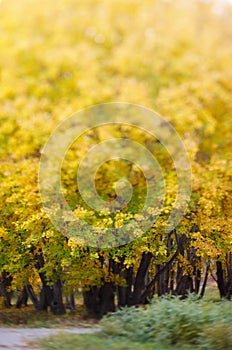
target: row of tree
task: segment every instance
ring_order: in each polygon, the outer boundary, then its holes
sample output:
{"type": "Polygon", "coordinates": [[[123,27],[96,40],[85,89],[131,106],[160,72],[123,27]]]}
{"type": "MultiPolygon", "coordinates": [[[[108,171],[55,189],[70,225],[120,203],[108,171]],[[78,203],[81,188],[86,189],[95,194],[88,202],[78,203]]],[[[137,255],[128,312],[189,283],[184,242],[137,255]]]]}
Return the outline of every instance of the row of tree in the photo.
{"type": "MultiPolygon", "coordinates": [[[[12,292],[17,294],[17,307],[24,305],[29,297],[37,310],[50,309],[56,314],[65,313],[65,305],[74,309],[74,294],[80,291],[89,314],[99,317],[119,306],[143,304],[149,302],[154,294],[162,295],[168,293],[184,296],[190,291],[202,297],[205,291],[208,276],[212,274],[218,286],[221,296],[230,299],[232,292],[232,222],[231,189],[232,177],[231,150],[232,72],[231,68],[232,46],[231,7],[219,9],[213,1],[133,1],[111,0],[78,2],[71,0],[56,2],[49,0],[36,4],[28,0],[20,0],[20,6],[10,1],[1,2],[0,20],[2,35],[0,60],[2,85],[0,92],[1,113],[0,136],[0,292],[7,307],[11,305],[12,292]],[[122,246],[105,249],[84,244],[76,237],[66,237],[53,226],[42,206],[38,185],[38,168],[43,147],[54,128],[71,113],[90,105],[115,100],[140,104],[157,111],[176,128],[186,146],[192,167],[192,196],[187,210],[176,228],[169,233],[165,230],[168,218],[174,206],[178,186],[175,168],[169,154],[155,138],[141,130],[123,125],[110,125],[86,132],[69,149],[62,165],[62,178],[63,192],[70,207],[77,217],[96,227],[117,228],[134,219],[140,220],[139,213],[146,197],[146,180],[143,173],[127,160],[111,160],[100,166],[95,186],[101,198],[110,202],[116,196],[113,184],[123,177],[127,177],[133,189],[132,199],[124,209],[110,214],[103,211],[98,212],[84,203],[76,185],[76,168],[91,146],[110,138],[134,139],[155,156],[164,174],[166,192],[163,206],[156,221],[146,233],[135,232],[136,239],[122,246]],[[25,17],[25,8],[31,15],[25,17]]],[[[89,231],[82,233],[88,239],[89,231]]]]}

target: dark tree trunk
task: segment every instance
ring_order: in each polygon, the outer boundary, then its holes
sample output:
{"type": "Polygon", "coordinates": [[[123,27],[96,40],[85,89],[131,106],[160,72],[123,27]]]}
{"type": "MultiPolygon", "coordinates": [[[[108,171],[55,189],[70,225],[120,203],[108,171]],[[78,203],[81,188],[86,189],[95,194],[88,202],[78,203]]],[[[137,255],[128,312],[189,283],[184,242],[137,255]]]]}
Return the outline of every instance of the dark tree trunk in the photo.
{"type": "Polygon", "coordinates": [[[37,261],[35,265],[39,272],[39,275],[41,279],[42,283],[42,290],[41,290],[39,303],[37,309],[43,311],[47,311],[50,306],[50,308],[53,314],[58,315],[65,314],[65,307],[63,302],[62,291],[62,282],[59,278],[55,283],[54,281],[53,286],[49,286],[47,282],[46,275],[43,271],[42,273],[40,269],[44,267],[44,259],[42,254],[37,254],[36,257],[37,261]]]}
{"type": "Polygon", "coordinates": [[[52,291],[50,287],[46,285],[44,285],[40,293],[39,303],[38,310],[43,311],[48,311],[48,307],[51,305],[52,299],[52,291]]]}
{"type": "MultiPolygon", "coordinates": [[[[200,290],[201,278],[201,271],[200,269],[196,269],[195,284],[194,292],[197,294],[198,294],[200,290]]],[[[206,282],[207,284],[207,280],[206,278],[206,282]]]]}
{"type": "Polygon", "coordinates": [[[217,278],[216,280],[220,294],[221,298],[222,298],[226,297],[229,301],[231,299],[232,291],[232,253],[228,253],[224,262],[218,261],[216,263],[216,270],[217,278]]]}
{"type": "Polygon", "coordinates": [[[226,261],[227,276],[226,291],[226,296],[229,301],[231,299],[232,291],[232,253],[228,253],[226,257],[227,260],[226,261]]]}
{"type": "Polygon", "coordinates": [[[86,308],[89,317],[93,317],[94,318],[99,319],[109,312],[114,312],[115,310],[115,296],[114,287],[112,283],[105,282],[101,287],[93,286],[91,286],[89,290],[84,292],[83,294],[84,300],[84,304],[86,308]]]}
{"type": "Polygon", "coordinates": [[[115,297],[113,285],[112,283],[104,283],[101,287],[99,293],[100,304],[100,308],[101,318],[104,314],[105,315],[110,312],[114,312],[115,310],[115,297]]]}
{"type": "Polygon", "coordinates": [[[224,279],[224,275],[223,271],[222,262],[218,261],[217,260],[216,265],[217,282],[217,283],[221,298],[226,297],[226,292],[224,279]]]}
{"type": "Polygon", "coordinates": [[[111,264],[113,273],[120,276],[125,282],[126,285],[122,286],[123,285],[118,285],[116,286],[117,296],[117,305],[118,307],[122,307],[130,305],[130,303],[132,295],[133,275],[133,267],[126,267],[124,264],[125,257],[123,256],[121,257],[120,258],[120,262],[116,262],[112,260],[111,264]]]}
{"type": "Polygon", "coordinates": [[[61,315],[66,313],[65,307],[63,303],[62,292],[62,282],[59,278],[59,280],[53,284],[53,286],[52,293],[53,291],[52,299],[50,304],[51,310],[54,315],[61,315]]]}
{"type": "Polygon", "coordinates": [[[42,283],[42,289],[41,289],[39,302],[38,309],[41,311],[48,311],[49,306],[50,307],[53,300],[53,292],[52,287],[50,287],[47,283],[46,276],[44,273],[40,272],[39,271],[39,275],[41,279],[42,283]]]}
{"type": "Polygon", "coordinates": [[[122,271],[120,273],[120,277],[123,277],[125,280],[127,285],[125,287],[123,286],[118,286],[117,290],[118,302],[118,307],[122,307],[127,306],[131,304],[132,291],[133,279],[133,267],[129,267],[131,268],[126,268],[122,271]]]}
{"type": "Polygon", "coordinates": [[[43,279],[43,286],[40,295],[40,299],[38,309],[42,311],[48,311],[49,306],[51,310],[51,312],[55,315],[60,315],[65,314],[65,307],[63,303],[62,292],[62,284],[61,280],[58,280],[58,281],[54,283],[52,287],[48,286],[46,280],[43,279]]]}
{"type": "Polygon", "coordinates": [[[90,286],[89,290],[83,292],[84,305],[85,305],[87,312],[88,316],[91,317],[98,319],[101,317],[100,306],[99,292],[99,288],[96,286],[90,286]]]}
{"type": "Polygon", "coordinates": [[[165,270],[170,269],[170,268],[177,257],[179,253],[179,249],[177,249],[177,250],[173,255],[168,262],[164,264],[163,268],[162,268],[155,274],[154,278],[150,280],[150,282],[145,286],[145,290],[142,294],[141,299],[142,303],[146,304],[145,303],[147,298],[151,295],[152,291],[154,291],[154,287],[156,282],[157,282],[159,277],[165,270]]]}
{"type": "Polygon", "coordinates": [[[16,304],[16,308],[21,308],[21,307],[24,303],[24,306],[27,306],[28,296],[27,290],[26,287],[24,287],[17,299],[16,304]]]}
{"type": "Polygon", "coordinates": [[[11,275],[8,273],[4,271],[5,272],[2,272],[0,279],[0,295],[4,297],[4,305],[6,308],[10,308],[12,305],[11,306],[12,291],[9,290],[11,286],[12,279],[13,279],[11,275]]]}
{"type": "Polygon", "coordinates": [[[67,309],[74,310],[75,310],[75,298],[73,293],[72,293],[66,296],[66,305],[65,305],[67,309]]]}
{"type": "Polygon", "coordinates": [[[164,270],[164,265],[156,265],[156,272],[159,277],[158,276],[157,283],[157,290],[158,296],[161,296],[166,294],[169,293],[169,286],[168,288],[169,282],[169,268],[168,268],[164,270]]]}
{"type": "Polygon", "coordinates": [[[142,303],[142,305],[145,301],[141,298],[143,291],[144,293],[147,272],[152,258],[153,257],[152,253],[148,252],[150,253],[143,253],[139,268],[138,269],[135,280],[134,287],[134,288],[130,305],[136,305],[142,303]]]}
{"type": "Polygon", "coordinates": [[[190,292],[192,279],[191,277],[186,275],[182,275],[180,279],[179,279],[176,287],[175,292],[174,294],[182,296],[184,298],[186,298],[188,294],[189,290],[190,292]]]}
{"type": "Polygon", "coordinates": [[[207,265],[204,279],[202,287],[200,294],[200,298],[204,298],[202,297],[204,296],[207,283],[209,271],[209,265],[207,265]]]}
{"type": "Polygon", "coordinates": [[[170,273],[170,293],[173,294],[174,292],[174,285],[175,273],[173,269],[170,273]]]}
{"type": "Polygon", "coordinates": [[[30,285],[28,285],[24,288],[26,288],[27,294],[31,300],[37,311],[38,309],[39,311],[39,301],[36,294],[35,293],[32,286],[30,285]]]}

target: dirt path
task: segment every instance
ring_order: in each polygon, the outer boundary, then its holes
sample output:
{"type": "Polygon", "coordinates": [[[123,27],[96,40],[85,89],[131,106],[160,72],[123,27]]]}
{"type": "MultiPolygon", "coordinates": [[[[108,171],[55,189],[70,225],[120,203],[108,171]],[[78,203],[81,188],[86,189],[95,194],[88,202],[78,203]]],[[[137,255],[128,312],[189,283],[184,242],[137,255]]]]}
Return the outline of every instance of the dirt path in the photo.
{"type": "Polygon", "coordinates": [[[79,328],[59,329],[37,328],[0,328],[0,350],[34,350],[27,345],[28,341],[38,338],[46,337],[55,334],[59,332],[64,332],[76,334],[87,334],[94,333],[100,330],[97,328],[79,328]]]}

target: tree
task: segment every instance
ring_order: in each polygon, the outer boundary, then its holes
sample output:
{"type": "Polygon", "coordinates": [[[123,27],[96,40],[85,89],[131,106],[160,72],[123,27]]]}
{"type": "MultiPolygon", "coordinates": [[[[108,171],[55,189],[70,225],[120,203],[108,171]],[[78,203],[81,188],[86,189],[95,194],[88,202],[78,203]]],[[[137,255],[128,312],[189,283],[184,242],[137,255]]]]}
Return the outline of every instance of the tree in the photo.
{"type": "Polygon", "coordinates": [[[6,306],[10,308],[12,291],[18,291],[18,308],[30,297],[36,309],[50,309],[56,314],[65,312],[63,298],[81,290],[87,311],[97,318],[119,306],[132,305],[149,302],[154,294],[172,293],[185,297],[189,290],[203,297],[209,272],[213,274],[222,297],[230,299],[232,291],[231,253],[231,109],[231,5],[217,13],[214,1],[126,1],[78,2],[71,0],[57,2],[45,0],[38,6],[28,0],[21,0],[20,5],[7,1],[0,3],[0,30],[2,34],[0,63],[2,83],[0,93],[1,112],[0,137],[0,253],[0,291],[6,306]],[[126,160],[108,161],[99,168],[95,187],[102,199],[111,202],[116,196],[114,185],[120,178],[126,177],[131,184],[133,195],[129,204],[121,211],[110,214],[105,210],[96,211],[84,202],[76,185],[76,167],[90,147],[111,137],[135,140],[155,155],[164,174],[166,193],[162,208],[158,211],[159,217],[146,233],[134,232],[137,239],[121,246],[108,249],[84,245],[75,237],[67,237],[61,234],[50,221],[43,208],[38,187],[38,168],[43,147],[54,128],[69,115],[78,110],[101,102],[124,101],[143,105],[157,111],[176,128],[186,146],[193,169],[191,202],[179,225],[168,234],[165,229],[176,198],[177,178],[171,157],[158,140],[138,129],[126,126],[107,126],[86,132],[69,149],[62,165],[62,184],[65,197],[76,216],[97,227],[118,229],[124,223],[142,219],[138,216],[146,195],[146,183],[144,175],[136,165],[126,160]],[[25,17],[25,9],[31,14],[25,17]]]}

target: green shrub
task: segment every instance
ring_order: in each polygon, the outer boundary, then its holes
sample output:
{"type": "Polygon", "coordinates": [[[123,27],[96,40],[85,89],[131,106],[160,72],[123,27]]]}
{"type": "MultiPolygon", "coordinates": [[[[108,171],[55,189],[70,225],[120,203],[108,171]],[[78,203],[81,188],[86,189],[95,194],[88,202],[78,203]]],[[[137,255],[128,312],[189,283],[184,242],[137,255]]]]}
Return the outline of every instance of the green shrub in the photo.
{"type": "MultiPolygon", "coordinates": [[[[211,344],[210,329],[219,329],[216,332],[219,339],[221,333],[224,337],[224,333],[228,334],[232,331],[232,327],[228,327],[220,330],[219,324],[223,323],[227,325],[232,324],[232,315],[230,311],[231,306],[230,302],[226,301],[215,303],[211,303],[200,300],[196,300],[191,296],[185,300],[181,300],[177,297],[172,297],[168,296],[163,298],[155,298],[152,304],[146,307],[138,308],[134,307],[122,309],[115,313],[105,317],[101,322],[105,334],[115,337],[123,337],[135,341],[145,342],[150,341],[156,342],[168,345],[183,345],[187,344],[196,346],[200,349],[212,349],[206,344],[211,344]]],[[[227,342],[231,341],[229,336],[225,336],[227,342]]],[[[221,349],[227,349],[226,347],[222,348],[221,349]]],[[[217,350],[221,348],[217,347],[217,350]]]]}
{"type": "Polygon", "coordinates": [[[227,324],[219,323],[221,324],[216,325],[212,327],[208,328],[205,329],[202,335],[202,347],[203,349],[218,350],[231,350],[232,348],[232,326],[227,324]]]}

